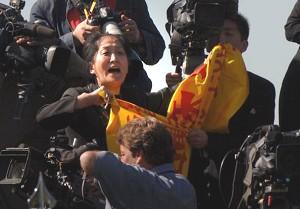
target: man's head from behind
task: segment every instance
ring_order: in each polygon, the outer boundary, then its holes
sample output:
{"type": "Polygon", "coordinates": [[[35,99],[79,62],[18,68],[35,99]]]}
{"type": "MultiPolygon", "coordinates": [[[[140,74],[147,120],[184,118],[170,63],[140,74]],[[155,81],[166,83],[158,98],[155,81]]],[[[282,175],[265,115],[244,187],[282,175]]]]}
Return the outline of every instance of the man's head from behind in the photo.
{"type": "Polygon", "coordinates": [[[238,49],[242,52],[246,51],[248,46],[249,28],[249,24],[246,18],[240,14],[236,14],[236,15],[225,17],[223,28],[220,35],[219,42],[222,44],[226,43],[230,43],[234,47],[238,49]]]}
{"type": "Polygon", "coordinates": [[[123,127],[119,133],[118,137],[118,141],[120,145],[120,157],[122,162],[130,164],[137,164],[148,169],[166,163],[173,163],[174,149],[172,143],[172,137],[169,132],[159,121],[152,117],[147,117],[145,118],[138,118],[134,119],[128,123],[123,127]]]}

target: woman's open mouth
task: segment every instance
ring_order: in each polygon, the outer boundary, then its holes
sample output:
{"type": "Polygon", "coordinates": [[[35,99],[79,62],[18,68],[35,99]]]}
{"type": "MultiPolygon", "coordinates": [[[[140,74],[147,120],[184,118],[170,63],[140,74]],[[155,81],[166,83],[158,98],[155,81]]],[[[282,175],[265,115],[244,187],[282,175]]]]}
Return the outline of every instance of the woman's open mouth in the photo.
{"type": "Polygon", "coordinates": [[[109,68],[108,71],[110,73],[120,73],[121,71],[119,67],[111,67],[113,68],[109,68]]]}

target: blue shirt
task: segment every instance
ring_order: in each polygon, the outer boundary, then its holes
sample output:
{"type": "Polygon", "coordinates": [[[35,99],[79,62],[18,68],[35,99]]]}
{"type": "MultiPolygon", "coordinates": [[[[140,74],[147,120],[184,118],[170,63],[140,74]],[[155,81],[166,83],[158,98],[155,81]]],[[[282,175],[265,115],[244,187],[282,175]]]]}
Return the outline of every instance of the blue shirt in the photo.
{"type": "Polygon", "coordinates": [[[112,153],[105,151],[101,151],[96,158],[93,169],[94,176],[98,179],[107,198],[112,208],[123,209],[142,209],[196,209],[196,198],[193,186],[189,182],[183,175],[174,172],[172,164],[165,164],[155,167],[151,170],[148,170],[139,166],[128,165],[123,163],[112,153]]]}

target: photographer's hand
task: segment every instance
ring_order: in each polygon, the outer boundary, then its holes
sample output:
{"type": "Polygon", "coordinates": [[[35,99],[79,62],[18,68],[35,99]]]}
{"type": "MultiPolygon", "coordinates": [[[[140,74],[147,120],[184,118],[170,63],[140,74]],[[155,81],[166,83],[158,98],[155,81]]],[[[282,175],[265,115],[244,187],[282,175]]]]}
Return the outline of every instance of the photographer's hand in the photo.
{"type": "Polygon", "coordinates": [[[182,75],[179,73],[174,72],[170,72],[166,74],[166,82],[168,87],[171,87],[176,85],[182,81],[182,75]]]}
{"type": "Polygon", "coordinates": [[[208,136],[206,132],[201,129],[197,128],[199,129],[194,129],[190,131],[187,137],[187,140],[191,147],[194,148],[200,149],[205,148],[208,144],[208,136]]]}
{"type": "Polygon", "coordinates": [[[99,151],[87,151],[80,155],[80,163],[81,167],[86,174],[88,175],[92,175],[94,168],[95,160],[99,151]]]}
{"type": "Polygon", "coordinates": [[[14,37],[16,44],[26,46],[40,46],[49,47],[53,45],[57,45],[58,41],[58,39],[56,38],[42,38],[27,36],[17,36],[15,37],[14,37]]]}
{"type": "Polygon", "coordinates": [[[28,46],[32,45],[33,41],[33,38],[29,36],[17,36],[16,35],[15,40],[18,45],[30,45],[28,46]]]}
{"type": "Polygon", "coordinates": [[[137,26],[136,22],[132,19],[123,14],[122,16],[121,14],[121,22],[119,25],[123,33],[126,40],[130,43],[137,44],[141,44],[143,41],[143,37],[137,26]]]}
{"type": "Polygon", "coordinates": [[[93,26],[88,24],[87,21],[88,20],[85,20],[78,24],[73,32],[73,36],[82,44],[84,43],[88,35],[92,33],[92,32],[99,31],[99,26],[93,26]]]}

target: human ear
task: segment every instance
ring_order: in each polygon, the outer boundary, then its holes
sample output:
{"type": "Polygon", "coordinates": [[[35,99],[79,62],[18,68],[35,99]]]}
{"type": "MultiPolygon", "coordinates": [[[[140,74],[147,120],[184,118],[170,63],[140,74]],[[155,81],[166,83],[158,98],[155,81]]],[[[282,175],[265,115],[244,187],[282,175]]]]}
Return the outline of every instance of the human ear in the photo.
{"type": "Polygon", "coordinates": [[[141,152],[137,152],[139,153],[136,153],[134,157],[135,159],[135,163],[138,165],[142,165],[144,160],[143,156],[141,152]]]}
{"type": "Polygon", "coordinates": [[[89,68],[90,74],[95,74],[94,65],[94,63],[89,63],[89,68]]]}
{"type": "Polygon", "coordinates": [[[242,43],[242,47],[241,51],[242,53],[246,51],[248,47],[248,40],[243,40],[242,43]]]}

